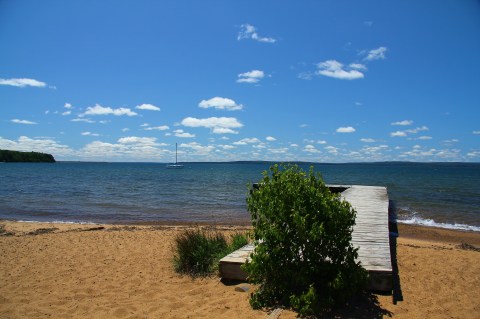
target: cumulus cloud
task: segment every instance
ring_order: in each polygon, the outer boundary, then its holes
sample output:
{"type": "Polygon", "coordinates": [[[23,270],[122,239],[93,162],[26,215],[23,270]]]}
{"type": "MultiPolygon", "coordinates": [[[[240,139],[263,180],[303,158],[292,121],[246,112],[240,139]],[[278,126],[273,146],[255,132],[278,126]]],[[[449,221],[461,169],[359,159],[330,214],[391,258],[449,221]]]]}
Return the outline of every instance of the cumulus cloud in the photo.
{"type": "Polygon", "coordinates": [[[82,132],[81,135],[84,136],[94,136],[96,137],[100,135],[96,133],[92,133],[88,131],[84,132],[82,132]]]}
{"type": "Polygon", "coordinates": [[[375,140],[371,138],[361,138],[360,141],[366,143],[371,143],[375,142],[375,140]]]}
{"type": "Polygon", "coordinates": [[[328,60],[317,64],[318,69],[316,72],[317,75],[321,75],[338,79],[347,80],[352,80],[364,78],[364,74],[357,69],[350,66],[346,67],[341,63],[335,60],[328,60]]]}
{"type": "Polygon", "coordinates": [[[230,110],[228,111],[240,110],[244,107],[242,106],[244,105],[238,104],[233,100],[228,98],[219,97],[215,97],[208,100],[203,100],[199,103],[199,107],[202,108],[213,108],[223,110],[230,110]]]}
{"type": "MultiPolygon", "coordinates": [[[[153,130],[157,130],[162,131],[170,129],[168,128],[170,127],[166,125],[158,126],[152,127],[154,126],[148,126],[148,125],[143,129],[146,130],[150,131],[153,130]]],[[[144,126],[143,124],[142,126],[144,126]]]]}
{"type": "Polygon", "coordinates": [[[265,77],[265,75],[263,71],[259,70],[253,70],[248,72],[242,73],[238,75],[239,79],[237,79],[237,82],[240,83],[258,83],[261,79],[265,77]]]}
{"type": "Polygon", "coordinates": [[[267,136],[266,139],[268,141],[276,141],[276,138],[275,138],[271,136],[267,136]]]}
{"type": "Polygon", "coordinates": [[[31,121],[27,120],[13,119],[10,121],[13,123],[19,124],[32,125],[38,124],[38,123],[31,121]]]}
{"type": "Polygon", "coordinates": [[[411,120],[402,120],[404,121],[399,121],[391,123],[391,125],[400,126],[408,126],[413,124],[413,121],[411,120]]]}
{"type": "Polygon", "coordinates": [[[231,117],[213,117],[201,119],[191,117],[187,117],[181,121],[181,125],[188,127],[199,127],[210,128],[214,134],[220,134],[231,133],[235,134],[239,132],[237,132],[232,129],[239,128],[244,126],[235,118],[231,117]]]}
{"type": "Polygon", "coordinates": [[[196,142],[192,142],[190,143],[183,143],[178,146],[181,148],[189,148],[195,151],[199,155],[205,155],[211,152],[216,148],[212,145],[204,146],[196,142]]]}
{"type": "Polygon", "coordinates": [[[195,134],[193,134],[185,132],[181,129],[176,129],[178,130],[173,131],[175,136],[177,137],[184,138],[191,138],[195,137],[195,134]]]}
{"type": "Polygon", "coordinates": [[[339,133],[352,133],[356,131],[356,129],[350,126],[346,127],[340,127],[336,129],[336,132],[339,133]]]}
{"type": "Polygon", "coordinates": [[[404,137],[408,135],[405,132],[401,131],[397,131],[395,132],[391,132],[390,135],[392,137],[404,137]]]}
{"type": "MultiPolygon", "coordinates": [[[[429,129],[427,126],[421,126],[413,129],[409,129],[404,131],[398,131],[390,133],[390,136],[393,137],[404,137],[408,135],[409,134],[417,134],[418,132],[430,130],[429,129]]],[[[419,139],[429,139],[432,137],[422,137],[420,138],[416,138],[419,139]]],[[[409,122],[407,121],[401,121],[404,122],[409,122]]],[[[398,125],[402,125],[400,124],[395,124],[398,125]]],[[[393,122],[392,125],[394,125],[393,122]]]]}
{"type": "Polygon", "coordinates": [[[118,140],[117,142],[121,144],[140,144],[157,145],[156,140],[158,140],[154,137],[144,137],[131,136],[127,137],[123,137],[119,139],[118,140]]]}
{"type": "Polygon", "coordinates": [[[273,38],[269,37],[263,37],[259,36],[256,29],[257,28],[252,25],[248,24],[242,24],[240,27],[240,32],[238,33],[237,40],[250,39],[260,42],[267,43],[275,43],[277,40],[273,38]]]}
{"type": "Polygon", "coordinates": [[[243,139],[233,143],[235,145],[244,145],[256,143],[260,143],[261,141],[257,138],[245,138],[243,139]]]}
{"type": "Polygon", "coordinates": [[[379,48],[371,50],[368,53],[366,58],[365,56],[365,60],[370,61],[385,59],[385,54],[387,50],[387,48],[385,47],[379,47],[379,48]]]}
{"type": "Polygon", "coordinates": [[[110,115],[121,116],[125,115],[130,116],[134,116],[138,115],[137,113],[128,108],[121,108],[113,109],[110,107],[104,107],[98,104],[94,105],[96,106],[91,107],[87,107],[87,108],[86,112],[82,114],[82,116],[87,115],[110,115]]]}
{"type": "Polygon", "coordinates": [[[95,123],[97,122],[87,118],[76,118],[71,120],[73,122],[80,122],[91,123],[95,123]]]}
{"type": "Polygon", "coordinates": [[[34,79],[24,78],[18,78],[6,79],[0,78],[0,85],[5,85],[17,87],[21,87],[21,88],[29,86],[42,88],[47,86],[48,85],[44,82],[39,81],[34,79]]]}
{"type": "Polygon", "coordinates": [[[72,104],[68,103],[65,103],[64,106],[64,108],[70,109],[73,108],[72,104]]]}
{"type": "Polygon", "coordinates": [[[142,105],[138,105],[134,108],[138,109],[143,110],[160,111],[160,108],[154,105],[150,104],[140,104],[142,105]]]}
{"type": "Polygon", "coordinates": [[[309,144],[309,145],[304,146],[303,152],[304,150],[304,152],[313,153],[321,153],[321,151],[320,151],[314,147],[315,146],[309,144]]]}
{"type": "Polygon", "coordinates": [[[63,111],[62,116],[66,116],[71,114],[71,111],[69,110],[64,112],[63,111]]]}
{"type": "Polygon", "coordinates": [[[405,131],[406,133],[410,133],[415,134],[421,131],[426,131],[430,129],[426,126],[420,126],[422,127],[418,127],[414,129],[410,129],[405,131]]]}

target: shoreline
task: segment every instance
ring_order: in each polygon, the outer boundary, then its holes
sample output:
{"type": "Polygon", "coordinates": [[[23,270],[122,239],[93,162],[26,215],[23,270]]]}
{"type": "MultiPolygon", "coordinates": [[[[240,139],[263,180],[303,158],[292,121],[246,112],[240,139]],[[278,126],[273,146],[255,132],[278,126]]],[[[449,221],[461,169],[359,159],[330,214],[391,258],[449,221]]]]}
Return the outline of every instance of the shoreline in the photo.
{"type": "MultiPolygon", "coordinates": [[[[174,226],[192,227],[195,226],[210,227],[214,226],[229,227],[251,227],[251,221],[220,222],[202,221],[146,221],[124,222],[107,223],[85,222],[55,221],[38,221],[18,220],[0,219],[0,224],[5,223],[45,224],[72,225],[93,225],[104,226],[108,225],[113,226],[174,226]]],[[[398,222],[396,224],[398,228],[399,236],[413,239],[436,240],[447,242],[454,242],[459,240],[463,237],[475,240],[480,236],[480,232],[475,230],[453,229],[434,226],[429,226],[398,222]]],[[[478,245],[480,244],[479,240],[478,245]]]]}

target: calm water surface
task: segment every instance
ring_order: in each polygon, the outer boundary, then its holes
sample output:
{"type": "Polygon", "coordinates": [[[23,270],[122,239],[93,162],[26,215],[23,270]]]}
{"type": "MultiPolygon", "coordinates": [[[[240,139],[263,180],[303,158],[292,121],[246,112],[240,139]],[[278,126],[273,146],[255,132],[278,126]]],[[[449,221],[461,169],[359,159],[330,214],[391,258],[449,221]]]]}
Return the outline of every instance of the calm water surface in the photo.
{"type": "MultiPolygon", "coordinates": [[[[262,171],[268,169],[270,163],[187,163],[184,169],[166,169],[165,164],[149,163],[59,163],[52,164],[34,163],[0,163],[0,219],[18,220],[109,223],[159,222],[174,221],[231,223],[248,222],[249,218],[245,200],[249,185],[260,180],[262,171]]],[[[388,187],[389,198],[395,203],[399,222],[480,231],[480,163],[362,163],[358,164],[314,164],[315,170],[320,172],[327,183],[338,184],[381,185],[388,187]]],[[[300,165],[307,170],[310,164],[300,165]]]]}

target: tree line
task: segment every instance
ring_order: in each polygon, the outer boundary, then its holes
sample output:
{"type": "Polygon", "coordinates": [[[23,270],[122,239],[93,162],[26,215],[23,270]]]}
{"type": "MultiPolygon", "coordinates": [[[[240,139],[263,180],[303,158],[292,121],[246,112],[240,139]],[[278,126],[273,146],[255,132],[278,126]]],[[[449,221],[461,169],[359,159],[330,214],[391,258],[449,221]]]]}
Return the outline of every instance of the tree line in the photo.
{"type": "Polygon", "coordinates": [[[47,162],[54,163],[55,161],[54,157],[50,154],[43,153],[37,152],[25,152],[6,150],[0,150],[0,162],[47,162]]]}

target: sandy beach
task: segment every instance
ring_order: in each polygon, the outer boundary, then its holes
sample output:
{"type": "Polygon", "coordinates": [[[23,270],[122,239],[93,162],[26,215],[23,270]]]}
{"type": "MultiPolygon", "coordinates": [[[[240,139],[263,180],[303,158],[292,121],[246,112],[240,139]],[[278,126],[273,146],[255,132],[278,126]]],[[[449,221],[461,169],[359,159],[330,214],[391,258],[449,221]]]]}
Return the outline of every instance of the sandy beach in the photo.
{"type": "MultiPolygon", "coordinates": [[[[174,236],[187,226],[177,225],[136,226],[27,223],[0,221],[3,226],[0,236],[0,318],[267,318],[270,312],[251,309],[248,302],[249,294],[237,286],[255,289],[247,284],[225,284],[217,277],[194,279],[177,275],[172,268],[172,249],[174,236]]],[[[480,311],[480,234],[404,225],[399,225],[400,236],[397,240],[397,257],[400,288],[392,295],[383,295],[367,293],[354,299],[345,307],[335,310],[332,316],[340,318],[477,318],[480,311]]],[[[241,226],[217,226],[222,231],[229,232],[246,227],[241,226]]],[[[284,310],[278,318],[296,318],[296,313],[284,310]]]]}

